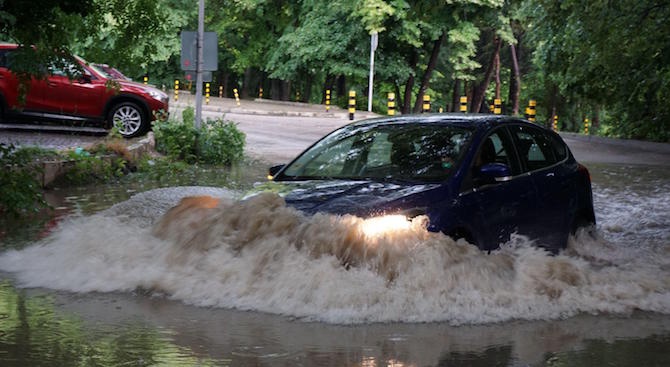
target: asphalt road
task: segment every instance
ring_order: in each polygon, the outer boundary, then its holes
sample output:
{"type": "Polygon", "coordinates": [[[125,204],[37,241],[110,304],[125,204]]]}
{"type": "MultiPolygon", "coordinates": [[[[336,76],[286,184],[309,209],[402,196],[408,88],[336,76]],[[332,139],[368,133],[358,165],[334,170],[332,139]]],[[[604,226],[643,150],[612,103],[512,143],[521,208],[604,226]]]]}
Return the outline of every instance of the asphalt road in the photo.
{"type": "MultiPolygon", "coordinates": [[[[247,144],[246,149],[248,154],[271,164],[286,162],[319,138],[337,128],[350,122],[348,119],[339,117],[313,117],[266,115],[235,113],[225,113],[210,111],[203,111],[203,118],[220,118],[236,122],[241,130],[246,134],[247,144]]],[[[670,144],[605,138],[571,133],[562,133],[563,138],[570,147],[578,161],[586,163],[603,163],[670,166],[670,144]]],[[[22,146],[37,146],[50,149],[73,149],[77,147],[84,147],[104,139],[104,134],[88,132],[77,132],[79,133],[40,130],[20,131],[0,127],[0,143],[22,146]]]]}

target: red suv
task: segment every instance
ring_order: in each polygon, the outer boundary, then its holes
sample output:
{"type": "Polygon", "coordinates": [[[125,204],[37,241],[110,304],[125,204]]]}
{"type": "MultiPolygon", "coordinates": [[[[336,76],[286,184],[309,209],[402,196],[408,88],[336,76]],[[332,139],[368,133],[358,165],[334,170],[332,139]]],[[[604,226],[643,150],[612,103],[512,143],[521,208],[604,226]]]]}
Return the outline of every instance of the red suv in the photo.
{"type": "Polygon", "coordinates": [[[148,131],[155,118],[166,119],[168,111],[168,95],[157,88],[126,80],[114,79],[104,72],[76,56],[74,58],[81,68],[76,65],[52,66],[47,67],[49,74],[46,78],[32,78],[27,92],[22,100],[19,91],[19,78],[11,71],[12,63],[12,54],[19,46],[12,44],[0,44],[0,120],[4,121],[10,118],[34,121],[49,121],[79,124],[93,122],[106,128],[117,127],[121,135],[128,138],[140,135],[148,131]]]}

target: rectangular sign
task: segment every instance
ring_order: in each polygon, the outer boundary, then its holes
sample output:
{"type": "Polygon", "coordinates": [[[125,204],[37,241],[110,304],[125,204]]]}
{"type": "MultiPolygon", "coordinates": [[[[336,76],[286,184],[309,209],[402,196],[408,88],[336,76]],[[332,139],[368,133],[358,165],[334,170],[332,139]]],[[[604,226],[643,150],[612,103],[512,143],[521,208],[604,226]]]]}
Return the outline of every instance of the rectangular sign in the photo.
{"type": "MultiPolygon", "coordinates": [[[[197,65],[197,32],[193,31],[181,31],[181,43],[182,47],[181,52],[181,69],[187,71],[196,71],[197,65]]],[[[218,67],[218,47],[217,32],[204,32],[203,49],[203,71],[216,71],[218,67]]]]}

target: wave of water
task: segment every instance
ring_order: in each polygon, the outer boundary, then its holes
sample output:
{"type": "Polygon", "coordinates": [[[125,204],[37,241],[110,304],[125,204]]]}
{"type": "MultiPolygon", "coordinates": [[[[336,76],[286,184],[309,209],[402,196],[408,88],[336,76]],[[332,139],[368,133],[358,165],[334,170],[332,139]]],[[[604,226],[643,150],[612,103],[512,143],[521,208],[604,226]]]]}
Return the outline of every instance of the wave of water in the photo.
{"type": "MultiPolygon", "coordinates": [[[[445,321],[453,324],[497,322],[514,319],[534,320],[564,318],[580,313],[629,313],[636,310],[670,313],[670,260],[666,246],[629,246],[621,230],[627,226],[616,213],[616,206],[606,208],[597,239],[585,234],[572,239],[567,250],[557,256],[547,254],[522,237],[515,237],[498,251],[486,255],[464,241],[456,242],[445,236],[424,231],[420,217],[409,228],[370,236],[363,229],[365,221],[351,216],[338,217],[323,215],[307,217],[284,205],[283,200],[274,194],[263,195],[241,202],[233,199],[235,193],[211,188],[170,188],[145,192],[98,214],[65,222],[49,237],[30,247],[0,254],[0,270],[14,273],[20,285],[27,287],[45,287],[76,292],[140,292],[163,296],[195,305],[254,310],[304,319],[346,324],[376,322],[422,322],[445,321]],[[181,197],[208,194],[220,198],[220,202],[196,200],[168,211],[181,197]]],[[[649,225],[653,229],[664,221],[662,217],[649,225]]]]}

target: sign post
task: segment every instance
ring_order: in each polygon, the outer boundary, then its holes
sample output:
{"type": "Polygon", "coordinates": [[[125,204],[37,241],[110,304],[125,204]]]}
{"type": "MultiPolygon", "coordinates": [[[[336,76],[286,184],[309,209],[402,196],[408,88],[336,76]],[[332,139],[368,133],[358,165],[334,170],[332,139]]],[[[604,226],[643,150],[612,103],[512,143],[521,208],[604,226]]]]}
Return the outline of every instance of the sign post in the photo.
{"type": "Polygon", "coordinates": [[[378,33],[374,31],[371,35],[370,61],[370,67],[368,95],[368,112],[372,111],[373,87],[374,65],[374,54],[376,49],[378,45],[378,33]]]}
{"type": "Polygon", "coordinates": [[[184,31],[181,34],[182,47],[181,54],[181,70],[194,72],[196,81],[196,109],[195,124],[196,128],[200,128],[202,116],[202,104],[203,80],[208,78],[211,82],[211,72],[217,70],[218,64],[218,47],[217,34],[214,32],[204,32],[204,0],[199,0],[198,17],[198,32],[184,31]]]}

